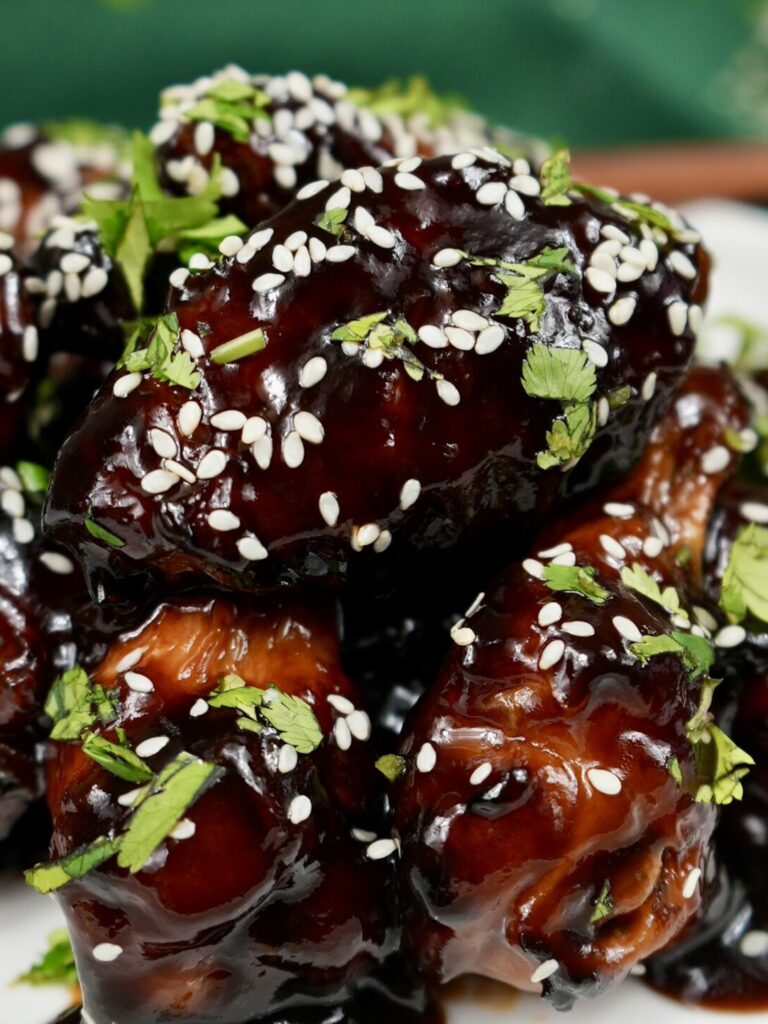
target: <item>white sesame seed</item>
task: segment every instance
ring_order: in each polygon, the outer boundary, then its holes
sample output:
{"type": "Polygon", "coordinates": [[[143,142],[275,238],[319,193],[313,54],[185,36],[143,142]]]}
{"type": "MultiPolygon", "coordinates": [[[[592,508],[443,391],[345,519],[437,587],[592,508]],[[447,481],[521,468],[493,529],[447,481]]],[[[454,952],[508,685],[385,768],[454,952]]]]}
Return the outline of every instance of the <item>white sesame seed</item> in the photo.
{"type": "Polygon", "coordinates": [[[187,818],[182,818],[174,827],[169,834],[170,837],[178,841],[184,841],[193,837],[196,832],[196,824],[191,820],[187,818]]]}
{"type": "Polygon", "coordinates": [[[293,418],[293,423],[296,431],[303,440],[313,444],[319,444],[323,441],[324,435],[324,429],[319,419],[311,413],[306,411],[298,411],[293,418]]]}
{"type": "Polygon", "coordinates": [[[13,537],[18,544],[29,544],[34,539],[35,531],[32,524],[29,520],[22,518],[13,519],[12,526],[13,537]]]}
{"type": "Polygon", "coordinates": [[[398,166],[401,172],[410,173],[418,169],[422,163],[422,159],[418,155],[410,158],[400,161],[398,166]]]}
{"type": "Polygon", "coordinates": [[[370,831],[357,828],[351,828],[350,833],[351,837],[355,840],[362,843],[369,843],[376,840],[376,833],[370,831]]]}
{"type": "Polygon", "coordinates": [[[306,246],[302,245],[296,252],[294,258],[294,272],[299,277],[308,277],[311,272],[312,262],[309,251],[306,246]]]}
{"type": "Polygon", "coordinates": [[[502,202],[507,192],[507,187],[505,183],[496,181],[489,181],[482,185],[477,191],[475,196],[478,203],[482,205],[493,206],[502,202]]]}
{"type": "Polygon", "coordinates": [[[296,430],[291,430],[282,441],[282,452],[283,460],[289,468],[298,468],[303,462],[305,454],[304,446],[301,434],[296,430]]]}
{"type": "Polygon", "coordinates": [[[694,616],[698,623],[711,633],[718,629],[718,623],[714,616],[705,608],[698,605],[693,605],[692,609],[694,616]]]}
{"type": "Polygon", "coordinates": [[[327,250],[325,243],[318,238],[313,237],[309,239],[308,246],[308,251],[312,262],[318,263],[323,261],[326,258],[327,250]]]}
{"type": "Polygon", "coordinates": [[[244,244],[242,238],[236,235],[229,235],[224,238],[219,245],[219,252],[226,257],[233,257],[242,249],[244,244]]]}
{"type": "Polygon", "coordinates": [[[492,767],[491,763],[486,761],[473,770],[469,780],[471,785],[482,785],[492,773],[492,767]]]}
{"type": "Polygon", "coordinates": [[[655,371],[653,371],[647,375],[641,387],[641,397],[646,401],[650,401],[655,392],[657,381],[657,375],[655,371]]]}
{"type": "Polygon", "coordinates": [[[143,378],[141,373],[133,372],[124,375],[117,379],[113,385],[113,394],[115,397],[122,398],[126,397],[141,384],[143,378]]]}
{"type": "Polygon", "coordinates": [[[630,619],[621,615],[613,617],[612,622],[619,635],[630,642],[640,642],[642,639],[642,635],[636,624],[630,619]]]}
{"type": "Polygon", "coordinates": [[[553,601],[547,603],[541,607],[538,616],[538,624],[544,628],[559,621],[562,616],[562,606],[557,602],[553,601]]]}
{"type": "Polygon", "coordinates": [[[378,538],[380,534],[380,527],[375,523],[368,523],[356,528],[355,535],[356,542],[361,548],[373,544],[378,538]]]}
{"type": "Polygon", "coordinates": [[[33,325],[29,325],[24,328],[22,339],[22,354],[25,361],[30,362],[34,362],[37,357],[39,348],[38,329],[33,325]]]}
{"type": "Polygon", "coordinates": [[[421,491],[421,482],[414,478],[409,478],[403,485],[400,492],[400,508],[405,510],[411,507],[419,498],[421,491]]]}
{"type": "Polygon", "coordinates": [[[647,536],[643,542],[642,550],[645,555],[650,558],[657,558],[663,549],[663,542],[659,538],[651,536],[647,536]]]}
{"type": "Polygon", "coordinates": [[[332,263],[340,263],[348,260],[355,255],[356,249],[350,245],[337,245],[327,250],[326,261],[332,263]]]}
{"type": "Polygon", "coordinates": [[[306,795],[300,795],[293,798],[288,808],[287,816],[290,822],[295,825],[299,824],[306,820],[310,817],[312,810],[312,802],[306,795]]]}
{"type": "Polygon", "coordinates": [[[126,671],[125,676],[125,681],[129,688],[135,692],[145,694],[154,691],[154,685],[150,679],[145,675],[131,671],[126,671]]]}
{"type": "Polygon", "coordinates": [[[196,477],[203,480],[212,479],[219,475],[226,467],[228,459],[224,451],[217,449],[212,449],[202,458],[196,470],[196,477]]]}
{"type": "Polygon", "coordinates": [[[289,744],[285,744],[279,749],[277,766],[278,770],[281,774],[287,774],[294,770],[298,763],[298,755],[296,749],[289,744]]]}
{"type": "Polygon", "coordinates": [[[450,382],[444,379],[437,381],[436,386],[437,394],[444,403],[450,406],[457,406],[460,402],[461,397],[457,388],[450,382]]]}
{"type": "Polygon", "coordinates": [[[169,276],[169,282],[171,286],[177,289],[182,289],[185,285],[188,278],[190,276],[189,271],[186,267],[178,267],[169,276]]]}
{"type": "Polygon", "coordinates": [[[614,325],[619,326],[626,324],[631,319],[636,307],[636,299],[631,296],[626,296],[617,300],[609,307],[608,314],[608,318],[614,325]]]}
{"type": "Polygon", "coordinates": [[[266,434],[268,426],[266,420],[259,416],[252,416],[247,419],[243,425],[241,433],[241,440],[243,444],[251,445],[266,434]]]}
{"type": "Polygon", "coordinates": [[[530,575],[538,579],[543,578],[544,566],[540,561],[532,558],[528,558],[522,561],[522,568],[530,575]]]}
{"type": "Polygon", "coordinates": [[[563,552],[557,555],[551,560],[551,564],[565,566],[574,566],[576,563],[576,557],[575,553],[571,551],[563,552]]]}
{"type": "Polygon", "coordinates": [[[301,369],[299,373],[299,385],[303,388],[308,388],[314,386],[322,380],[327,371],[327,362],[322,356],[315,356],[308,360],[301,369]]]}
{"type": "Polygon", "coordinates": [[[276,273],[265,273],[256,278],[252,283],[252,287],[255,292],[262,294],[279,287],[285,280],[284,275],[276,273]]]}
{"type": "Polygon", "coordinates": [[[336,495],[332,492],[328,491],[321,494],[318,504],[320,513],[323,519],[329,527],[335,527],[338,521],[339,513],[339,504],[336,495]]]}
{"type": "Polygon", "coordinates": [[[258,561],[266,559],[269,555],[267,550],[257,537],[249,535],[238,539],[236,546],[241,556],[249,561],[258,561]]]}
{"type": "Polygon", "coordinates": [[[142,758],[148,758],[154,756],[165,748],[170,741],[169,737],[161,735],[149,738],[143,741],[136,746],[135,751],[136,755],[142,758]]]}
{"type": "Polygon", "coordinates": [[[464,620],[461,620],[451,627],[450,634],[451,638],[457,646],[463,647],[468,646],[475,642],[476,638],[476,634],[471,628],[464,625],[464,620]]]}
{"type": "Polygon", "coordinates": [[[446,268],[451,267],[459,263],[462,258],[462,253],[458,250],[454,248],[444,248],[436,253],[432,261],[434,265],[440,268],[446,268]]]}
{"type": "Polygon", "coordinates": [[[593,788],[604,795],[613,796],[621,792],[622,788],[622,783],[620,778],[613,772],[607,769],[595,768],[590,768],[587,772],[587,778],[593,788]]]}
{"type": "Polygon", "coordinates": [[[679,250],[672,250],[667,257],[668,262],[671,268],[681,277],[688,280],[693,280],[697,274],[697,270],[689,258],[679,250]]]}
{"type": "Polygon", "coordinates": [[[378,860],[387,858],[396,852],[397,847],[395,843],[392,839],[378,839],[371,843],[366,849],[366,856],[371,860],[378,860]]]}
{"type": "Polygon", "coordinates": [[[573,636],[584,637],[592,637],[595,633],[595,629],[590,623],[580,620],[564,621],[561,627],[562,631],[573,636]]]}
{"type": "Polygon", "coordinates": [[[294,260],[292,252],[283,244],[278,244],[273,248],[272,255],[272,263],[276,270],[282,273],[290,273],[294,267],[294,260]]]}
{"type": "Polygon", "coordinates": [[[90,262],[90,258],[83,254],[75,252],[69,252],[62,256],[59,262],[60,269],[66,274],[78,274],[89,266],[90,262]]]}
{"type": "Polygon", "coordinates": [[[738,432],[741,446],[741,451],[746,452],[753,451],[757,446],[759,439],[756,431],[750,427],[746,427],[738,432]]]}
{"type": "Polygon", "coordinates": [[[488,327],[488,322],[487,318],[469,309],[458,309],[452,313],[451,318],[453,323],[456,327],[468,332],[475,332],[480,331],[488,327]]]}
{"type": "Polygon", "coordinates": [[[15,470],[8,466],[0,467],[0,481],[4,486],[14,490],[21,491],[22,487],[21,479],[15,470]]]}
{"type": "Polygon", "coordinates": [[[565,645],[563,641],[559,639],[554,639],[545,646],[540,655],[538,662],[538,667],[543,670],[551,668],[559,662],[565,653],[565,645]]]}
{"type": "MultiPolygon", "coordinates": [[[[601,241],[593,251],[593,256],[598,253],[607,255],[613,257],[617,257],[621,251],[622,247],[621,243],[618,240],[612,239],[601,241]]],[[[614,274],[615,272],[615,265],[614,267],[614,274]]]]}
{"type": "Polygon", "coordinates": [[[526,212],[524,203],[519,194],[514,189],[506,192],[504,199],[504,203],[507,213],[515,220],[523,220],[526,212]]]}
{"type": "Polygon", "coordinates": [[[416,759],[416,768],[421,773],[428,773],[432,771],[436,765],[437,755],[434,747],[430,742],[426,742],[421,746],[416,759]]]}
{"type": "Polygon", "coordinates": [[[621,247],[620,256],[624,262],[637,266],[643,271],[647,268],[647,262],[646,257],[639,248],[631,245],[621,247]]]}
{"type": "Polygon", "coordinates": [[[630,971],[630,975],[640,977],[647,975],[647,969],[645,965],[641,963],[633,965],[630,971]]]}
{"type": "Polygon", "coordinates": [[[758,930],[751,930],[744,935],[741,940],[739,946],[741,953],[748,958],[761,958],[768,955],[768,931],[758,930]]]}
{"type": "Polygon", "coordinates": [[[346,716],[352,714],[355,710],[354,704],[347,698],[339,694],[332,694],[327,696],[327,702],[336,710],[341,714],[346,716]]]}
{"type": "Polygon", "coordinates": [[[156,469],[145,474],[141,481],[141,486],[144,491],[149,494],[159,494],[164,493],[179,482],[179,478],[176,474],[164,469],[156,469]]]}
{"type": "Polygon", "coordinates": [[[632,504],[616,502],[607,502],[603,507],[604,512],[610,516],[625,519],[631,518],[635,512],[635,508],[632,504]]]}
{"type": "Polygon", "coordinates": [[[202,408],[196,401],[187,401],[182,406],[177,417],[177,424],[180,432],[186,436],[190,436],[195,431],[201,420],[202,416],[202,408]]]}
{"type": "Polygon", "coordinates": [[[536,968],[532,974],[530,980],[534,984],[541,983],[549,978],[557,972],[559,968],[559,962],[553,958],[545,961],[536,968]]]}
{"type": "Polygon", "coordinates": [[[634,282],[641,277],[645,270],[645,266],[630,262],[623,262],[618,267],[616,275],[618,281],[624,283],[634,282]]]}
{"type": "Polygon", "coordinates": [[[599,426],[604,426],[608,421],[610,414],[610,404],[605,396],[601,396],[597,404],[597,417],[599,426]]]}
{"type": "Polygon", "coordinates": [[[134,667],[141,659],[147,648],[137,648],[129,652],[119,660],[115,667],[115,673],[120,674],[126,672],[134,667]]]}
{"type": "Polygon", "coordinates": [[[746,630],[740,625],[733,625],[724,626],[714,637],[714,642],[717,647],[726,649],[736,647],[745,641],[746,637],[746,630]]]}
{"type": "Polygon", "coordinates": [[[759,524],[764,524],[768,523],[768,505],[758,502],[743,502],[739,508],[741,516],[746,519],[759,524]]]}
{"type": "Polygon", "coordinates": [[[273,444],[272,439],[267,433],[251,445],[251,452],[254,459],[259,467],[263,470],[269,469],[273,452],[273,444]]]}
{"type": "Polygon", "coordinates": [[[540,185],[537,179],[529,174],[517,174],[509,179],[509,186],[517,191],[529,196],[537,196],[540,192],[540,185]]]}
{"type": "Polygon", "coordinates": [[[72,573],[75,567],[73,562],[66,556],[57,552],[47,551],[39,554],[39,560],[52,572],[63,575],[68,575],[72,573]]]}
{"type": "Polygon", "coordinates": [[[235,255],[235,259],[239,264],[243,265],[251,260],[256,253],[257,250],[249,243],[244,243],[235,255]]]}
{"type": "Polygon", "coordinates": [[[240,431],[244,426],[246,422],[246,417],[241,411],[230,409],[218,413],[211,417],[211,425],[218,430],[227,431],[240,431]]]}
{"type": "Polygon", "coordinates": [[[686,329],[688,316],[688,309],[685,303],[678,301],[673,301],[667,308],[667,316],[671,332],[675,336],[681,336],[686,329]]]}
{"type": "Polygon", "coordinates": [[[688,322],[689,328],[695,336],[700,333],[704,320],[702,308],[696,304],[691,304],[688,310],[688,322]]]}
{"type": "Polygon", "coordinates": [[[372,167],[363,167],[359,169],[363,176],[366,184],[369,189],[375,193],[380,194],[383,190],[383,179],[380,173],[372,167]]]}
{"type": "Polygon", "coordinates": [[[339,749],[343,751],[349,750],[352,744],[352,736],[347,722],[345,718],[338,718],[334,724],[333,732],[336,743],[339,749]]]}
{"type": "Polygon", "coordinates": [[[585,278],[594,290],[606,294],[612,294],[615,290],[616,282],[612,276],[604,270],[590,266],[585,273],[585,278]]]}
{"type": "Polygon", "coordinates": [[[502,343],[505,337],[505,332],[503,326],[496,324],[492,324],[481,331],[478,336],[475,345],[475,352],[479,355],[489,354],[495,351],[502,343]]]}
{"type": "Polygon", "coordinates": [[[201,121],[196,124],[194,132],[193,141],[194,148],[199,156],[205,156],[209,154],[214,146],[215,138],[215,130],[213,124],[205,121],[201,121]]]}
{"type": "Polygon", "coordinates": [[[702,470],[707,474],[716,474],[722,472],[728,465],[730,461],[730,452],[724,445],[716,445],[707,451],[701,458],[700,462],[702,470]]]}
{"type": "Polygon", "coordinates": [[[601,233],[604,238],[617,240],[624,244],[629,244],[631,240],[629,236],[615,225],[607,224],[601,228],[601,233]]]}
{"type": "Polygon", "coordinates": [[[606,252],[598,248],[592,254],[590,258],[590,265],[600,270],[605,271],[609,276],[615,280],[617,275],[617,266],[615,260],[606,252]]]}
{"type": "Polygon", "coordinates": [[[477,159],[475,155],[468,152],[460,153],[453,157],[451,164],[452,168],[458,170],[465,169],[475,164],[477,159]]]}
{"type": "Polygon", "coordinates": [[[587,339],[582,342],[582,348],[590,361],[599,368],[605,367],[608,362],[608,354],[605,348],[601,345],[593,341],[587,339]]]}
{"type": "Polygon", "coordinates": [[[324,210],[329,211],[333,209],[347,209],[351,201],[351,193],[349,188],[343,186],[330,196],[326,202],[324,210]]]}
{"type": "Polygon", "coordinates": [[[386,249],[390,249],[394,248],[396,241],[394,234],[385,228],[379,225],[372,225],[366,233],[369,240],[379,247],[386,249]]]}
{"type": "Polygon", "coordinates": [[[367,713],[359,709],[356,709],[347,716],[346,721],[353,738],[365,743],[370,737],[371,733],[371,724],[370,719],[367,713]]]}
{"type": "Polygon", "coordinates": [[[414,191],[426,188],[426,183],[420,178],[413,174],[405,172],[400,172],[395,174],[394,180],[396,185],[401,189],[414,191]]]}
{"type": "Polygon", "coordinates": [[[420,327],[417,333],[420,340],[430,347],[435,349],[439,349],[447,347],[448,343],[446,336],[442,330],[435,325],[426,324],[420,327]]]}
{"type": "Polygon", "coordinates": [[[604,551],[611,557],[617,560],[621,560],[626,558],[626,552],[623,546],[611,536],[607,534],[601,534],[599,539],[604,551]]]}
{"type": "Polygon", "coordinates": [[[93,949],[93,958],[100,962],[107,963],[115,961],[123,952],[123,947],[116,944],[106,942],[96,945],[93,949]]]}
{"type": "Polygon", "coordinates": [[[366,182],[361,172],[356,169],[347,169],[342,174],[340,180],[342,185],[347,187],[353,192],[360,193],[364,191],[366,187],[366,182]]]}
{"type": "Polygon", "coordinates": [[[272,239],[274,232],[274,228],[265,228],[256,232],[249,237],[247,244],[256,252],[263,248],[272,239]]]}
{"type": "Polygon", "coordinates": [[[176,444],[173,438],[164,430],[157,428],[152,428],[149,432],[149,436],[150,442],[155,452],[162,458],[172,458],[176,453],[176,444]]]}
{"type": "Polygon", "coordinates": [[[702,873],[700,868],[696,867],[690,871],[685,880],[682,889],[682,895],[684,899],[689,899],[693,897],[696,891],[702,873]]]}
{"type": "Polygon", "coordinates": [[[292,252],[298,251],[307,241],[307,234],[304,230],[299,230],[291,233],[285,240],[285,246],[292,252]]]}
{"type": "Polygon", "coordinates": [[[188,266],[190,270],[203,271],[210,269],[215,265],[204,253],[195,253],[190,258],[188,262],[188,266]]]}
{"type": "Polygon", "coordinates": [[[202,698],[198,698],[191,707],[189,711],[189,716],[195,718],[200,717],[208,712],[209,706],[207,702],[202,698]]]}
{"type": "Polygon", "coordinates": [[[138,787],[117,796],[117,803],[121,806],[126,807],[130,807],[134,805],[140,796],[142,796],[145,790],[145,787],[138,787]]]}
{"type": "Polygon", "coordinates": [[[207,517],[207,521],[210,527],[215,530],[221,532],[228,532],[239,528],[240,524],[240,519],[230,511],[226,509],[215,509],[210,512],[207,517]]]}

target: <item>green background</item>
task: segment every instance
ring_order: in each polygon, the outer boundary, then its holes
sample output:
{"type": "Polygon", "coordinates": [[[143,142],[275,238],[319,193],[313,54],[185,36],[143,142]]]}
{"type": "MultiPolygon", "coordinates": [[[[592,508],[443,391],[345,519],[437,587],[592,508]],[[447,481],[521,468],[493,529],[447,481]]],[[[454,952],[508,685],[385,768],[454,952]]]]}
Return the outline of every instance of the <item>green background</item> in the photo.
{"type": "Polygon", "coordinates": [[[296,67],[312,72],[322,70],[349,82],[372,85],[387,77],[426,72],[438,89],[463,93],[479,110],[516,127],[543,135],[566,138],[575,145],[682,138],[738,136],[757,132],[753,104],[733,101],[741,66],[750,60],[756,13],[747,0],[380,0],[306,2],[297,0],[0,0],[2,35],[0,122],[81,114],[145,127],[152,122],[159,88],[174,81],[185,81],[232,60],[252,70],[281,71],[296,67]]]}

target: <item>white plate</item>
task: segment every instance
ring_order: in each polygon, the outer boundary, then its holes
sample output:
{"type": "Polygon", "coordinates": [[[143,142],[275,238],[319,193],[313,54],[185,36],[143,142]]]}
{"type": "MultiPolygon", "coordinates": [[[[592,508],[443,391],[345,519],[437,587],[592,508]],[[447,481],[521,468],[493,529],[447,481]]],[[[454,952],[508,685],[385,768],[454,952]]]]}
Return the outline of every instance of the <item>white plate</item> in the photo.
{"type": "MultiPolygon", "coordinates": [[[[710,305],[710,325],[703,334],[706,353],[728,355],[733,349],[734,335],[716,325],[717,317],[735,313],[768,329],[768,214],[750,207],[714,200],[691,205],[685,212],[702,233],[715,258],[710,305]]],[[[659,996],[633,980],[600,1000],[581,1003],[565,1019],[538,998],[514,993],[500,993],[498,989],[477,991],[467,984],[462,993],[451,995],[447,1007],[448,1024],[615,1024],[618,1019],[624,1024],[691,1024],[709,1019],[714,1024],[745,1024],[743,1013],[713,1013],[685,1007],[659,996]]],[[[19,880],[8,876],[0,879],[0,1024],[47,1024],[69,1004],[66,989],[17,987],[11,984],[45,949],[47,935],[62,923],[55,904],[27,890],[19,880]]],[[[768,1021],[768,1012],[750,1015],[750,1021],[768,1021]]]]}

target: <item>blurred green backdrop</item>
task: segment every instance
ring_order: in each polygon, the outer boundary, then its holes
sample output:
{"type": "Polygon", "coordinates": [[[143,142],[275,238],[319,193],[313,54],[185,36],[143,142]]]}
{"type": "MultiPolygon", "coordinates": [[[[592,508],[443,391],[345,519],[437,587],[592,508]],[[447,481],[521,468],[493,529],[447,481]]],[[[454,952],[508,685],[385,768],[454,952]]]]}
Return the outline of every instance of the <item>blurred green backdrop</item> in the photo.
{"type": "Polygon", "coordinates": [[[425,72],[439,90],[461,92],[480,110],[515,127],[581,145],[620,142],[762,134],[768,124],[768,17],[756,0],[402,0],[321,0],[1,0],[3,52],[0,122],[81,114],[143,126],[152,123],[158,89],[234,61],[252,70],[281,71],[296,67],[312,72],[322,70],[349,82],[372,85],[388,77],[425,72]]]}

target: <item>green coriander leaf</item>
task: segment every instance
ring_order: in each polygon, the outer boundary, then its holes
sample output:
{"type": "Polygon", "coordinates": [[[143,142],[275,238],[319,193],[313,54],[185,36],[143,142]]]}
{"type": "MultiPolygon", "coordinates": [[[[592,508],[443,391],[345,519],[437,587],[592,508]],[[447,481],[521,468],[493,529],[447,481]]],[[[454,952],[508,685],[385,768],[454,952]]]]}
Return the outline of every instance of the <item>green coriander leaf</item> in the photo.
{"type": "Polygon", "coordinates": [[[105,250],[109,256],[115,259],[118,248],[130,216],[131,200],[111,200],[95,199],[85,193],[81,202],[81,209],[83,216],[87,219],[95,222],[98,226],[100,239],[105,250]]]}
{"type": "Polygon", "coordinates": [[[375,763],[376,769],[392,783],[406,771],[406,760],[401,756],[393,754],[388,754],[379,758],[375,763]]]}
{"type": "Polygon", "coordinates": [[[613,410],[620,408],[628,403],[631,398],[632,391],[630,386],[627,385],[610,392],[607,396],[610,409],[613,410]]]}
{"type": "Polygon", "coordinates": [[[46,894],[58,890],[72,880],[80,879],[112,857],[119,849],[121,840],[101,837],[91,843],[56,861],[36,865],[24,873],[27,884],[42,894],[46,894]]]}
{"type": "Polygon", "coordinates": [[[682,657],[683,650],[680,644],[668,633],[656,635],[644,635],[642,640],[629,644],[629,650],[640,660],[642,664],[646,664],[653,657],[665,654],[671,654],[682,657]]]}
{"type": "Polygon", "coordinates": [[[755,764],[754,759],[746,752],[740,748],[717,726],[711,725],[705,737],[694,744],[696,759],[698,786],[695,795],[696,802],[726,805],[743,798],[743,788],[741,780],[748,774],[750,766],[755,764]]]}
{"type": "Polygon", "coordinates": [[[544,567],[542,579],[549,589],[558,592],[567,592],[579,594],[597,605],[604,605],[611,596],[610,592],[599,584],[596,579],[596,570],[590,566],[563,566],[550,564],[544,567]]]}
{"type": "Polygon", "coordinates": [[[135,198],[124,226],[113,257],[122,271],[134,309],[141,310],[143,306],[144,288],[144,277],[153,252],[153,248],[148,231],[141,199],[135,198]]]}
{"type": "Polygon", "coordinates": [[[523,275],[497,274],[498,280],[506,286],[507,292],[496,315],[505,316],[523,320],[532,332],[537,332],[540,328],[541,319],[546,307],[546,298],[541,284],[533,278],[523,275]]]}
{"type": "Polygon", "coordinates": [[[331,335],[331,340],[346,342],[350,341],[359,343],[367,339],[373,328],[386,318],[387,314],[386,311],[370,314],[348,322],[336,328],[331,335]]]}
{"type": "Polygon", "coordinates": [[[247,226],[235,215],[230,215],[215,217],[202,226],[182,230],[177,233],[177,252],[181,263],[188,263],[194,253],[202,252],[214,261],[220,257],[219,246],[223,239],[231,235],[242,236],[247,230],[247,226]]]}
{"type": "Polygon", "coordinates": [[[109,545],[116,548],[121,548],[125,545],[125,541],[115,535],[88,516],[84,521],[85,528],[94,538],[103,541],[109,545]]]}
{"type": "Polygon", "coordinates": [[[405,120],[414,116],[427,121],[430,127],[435,128],[448,122],[456,112],[467,109],[467,102],[457,94],[437,94],[424,76],[417,75],[404,82],[397,79],[391,79],[372,89],[353,88],[348,91],[347,98],[351,103],[369,110],[379,117],[395,113],[405,120]]]}
{"type": "Polygon", "coordinates": [[[150,781],[154,774],[146,763],[124,744],[117,744],[99,735],[90,733],[84,737],[82,744],[83,752],[110,773],[128,782],[143,783],[150,781]]]}
{"type": "Polygon", "coordinates": [[[283,742],[292,745],[299,754],[308,754],[318,747],[322,741],[323,735],[313,709],[305,700],[274,689],[267,693],[260,709],[261,716],[280,733],[283,742]]]}
{"type": "Polygon", "coordinates": [[[611,192],[583,183],[579,182],[573,184],[573,188],[581,193],[615,208],[630,220],[661,229],[673,238],[678,231],[664,213],[652,206],[616,195],[611,192]]]}
{"type": "Polygon", "coordinates": [[[711,643],[703,637],[698,637],[680,630],[675,630],[659,635],[644,635],[642,640],[629,644],[629,650],[645,665],[651,657],[666,654],[673,654],[681,659],[690,679],[694,680],[708,671],[714,661],[714,653],[711,643]]]}
{"type": "Polygon", "coordinates": [[[720,604],[731,622],[740,622],[749,614],[768,623],[768,529],[752,523],[741,530],[733,543],[723,577],[720,604]]]}
{"type": "Polygon", "coordinates": [[[155,147],[149,138],[141,132],[135,130],[131,135],[132,184],[134,188],[145,203],[164,199],[164,194],[157,177],[157,168],[155,147]]]}
{"type": "Polygon", "coordinates": [[[678,759],[672,755],[667,763],[667,770],[669,774],[676,783],[681,786],[683,781],[681,768],[678,759]]]}
{"type": "Polygon", "coordinates": [[[544,470],[567,464],[582,457],[588,449],[594,437],[597,427],[597,410],[593,404],[576,404],[565,407],[564,416],[554,419],[551,431],[546,432],[547,451],[537,453],[537,464],[544,470]]]}
{"type": "Polygon", "coordinates": [[[638,593],[659,605],[667,611],[688,618],[687,612],[681,607],[679,596],[675,588],[670,586],[666,587],[662,591],[654,578],[638,563],[634,563],[631,569],[627,565],[621,569],[621,579],[626,587],[638,593]]]}
{"type": "Polygon", "coordinates": [[[136,807],[127,829],[120,842],[118,853],[118,865],[135,874],[142,870],[152,853],[167,837],[189,808],[223,773],[224,769],[211,763],[206,762],[186,752],[181,752],[158,774],[150,785],[147,794],[136,807]]]}
{"type": "Polygon", "coordinates": [[[344,208],[333,208],[323,212],[315,221],[316,226],[337,237],[341,234],[348,215],[348,210],[344,208]]]}
{"type": "Polygon", "coordinates": [[[49,985],[63,985],[71,988],[78,984],[78,978],[71,944],[66,929],[62,928],[51,933],[48,937],[48,948],[41,958],[24,974],[17,978],[16,982],[38,987],[49,985]]]}
{"type": "Polygon", "coordinates": [[[570,152],[566,149],[559,149],[546,159],[542,164],[540,173],[541,185],[541,198],[546,205],[553,205],[564,206],[571,205],[572,201],[567,194],[573,185],[570,169],[570,152]]]}
{"type": "Polygon", "coordinates": [[[245,717],[241,717],[236,720],[237,727],[244,731],[248,731],[257,734],[261,734],[263,731],[263,726],[257,721],[245,717]]]}
{"type": "Polygon", "coordinates": [[[187,352],[174,350],[178,342],[180,331],[177,314],[173,313],[163,315],[153,321],[148,321],[155,326],[147,347],[142,349],[134,348],[127,356],[124,351],[121,361],[127,372],[140,372],[149,370],[156,379],[193,390],[199,385],[200,377],[191,358],[187,352]]]}
{"type": "Polygon", "coordinates": [[[115,714],[115,699],[113,694],[107,695],[102,687],[92,683],[87,673],[81,667],[75,667],[59,675],[53,682],[44,706],[45,713],[54,723],[49,738],[58,741],[72,741],[79,740],[85,731],[97,723],[106,723],[112,720],[115,714]]]}
{"type": "Polygon", "coordinates": [[[108,146],[114,149],[117,161],[130,158],[130,141],[128,133],[122,128],[111,124],[104,124],[84,118],[72,118],[67,120],[44,122],[41,126],[41,132],[48,140],[68,143],[76,147],[89,149],[99,146],[108,146]]]}
{"type": "Polygon", "coordinates": [[[258,718],[257,709],[262,705],[265,693],[263,689],[247,686],[240,679],[240,686],[233,688],[227,688],[215,693],[208,701],[209,705],[214,708],[227,708],[236,710],[246,717],[254,721],[258,718]]]}
{"type": "Polygon", "coordinates": [[[675,560],[678,565],[683,566],[688,565],[692,557],[692,552],[690,547],[686,545],[682,545],[675,553],[675,560]]]}
{"type": "Polygon", "coordinates": [[[46,492],[50,476],[50,470],[39,464],[23,460],[16,463],[16,470],[20,478],[24,491],[31,495],[41,496],[46,492]]]}
{"type": "Polygon", "coordinates": [[[215,692],[218,693],[223,693],[230,690],[242,688],[246,686],[245,680],[237,674],[227,674],[220,679],[215,692]]]}
{"type": "Polygon", "coordinates": [[[612,913],[614,904],[611,894],[610,882],[606,880],[603,886],[590,917],[590,924],[595,924],[608,917],[612,913]]]}
{"type": "Polygon", "coordinates": [[[239,336],[212,349],[209,355],[210,360],[217,364],[224,364],[237,361],[264,349],[268,343],[262,328],[258,328],[239,336]]]}
{"type": "Polygon", "coordinates": [[[533,397],[580,403],[586,402],[594,393],[596,386],[596,373],[594,364],[590,362],[584,350],[569,348],[551,348],[543,344],[536,343],[531,346],[526,355],[522,373],[522,385],[527,394],[533,397]]]}
{"type": "Polygon", "coordinates": [[[251,135],[254,120],[269,118],[265,108],[271,101],[269,96],[261,90],[249,84],[230,80],[217,83],[211,87],[200,101],[184,113],[185,120],[194,121],[207,121],[228,134],[238,142],[247,143],[251,135]]]}

